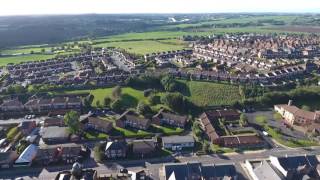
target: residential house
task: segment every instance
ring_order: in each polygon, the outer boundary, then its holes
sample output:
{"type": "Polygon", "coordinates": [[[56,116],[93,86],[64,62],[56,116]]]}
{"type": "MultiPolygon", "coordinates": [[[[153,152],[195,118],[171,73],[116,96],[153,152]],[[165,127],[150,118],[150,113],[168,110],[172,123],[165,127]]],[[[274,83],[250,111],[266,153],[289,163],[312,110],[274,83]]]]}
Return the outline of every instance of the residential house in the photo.
{"type": "Polygon", "coordinates": [[[36,121],[24,121],[20,123],[18,127],[22,134],[25,135],[25,136],[30,134],[34,129],[35,127],[36,129],[36,121]]]}
{"type": "Polygon", "coordinates": [[[53,109],[66,109],[67,107],[67,101],[65,97],[56,97],[52,99],[52,105],[53,109]]]}
{"type": "Polygon", "coordinates": [[[212,164],[204,165],[198,162],[188,162],[184,163],[168,163],[163,165],[159,172],[159,174],[160,180],[186,180],[184,179],[192,180],[207,179],[205,180],[221,179],[236,180],[238,176],[238,174],[234,165],[232,164],[212,164]]]}
{"type": "Polygon", "coordinates": [[[152,123],[159,125],[165,124],[166,125],[173,126],[177,127],[184,128],[187,122],[188,122],[188,118],[187,116],[183,116],[175,114],[171,112],[169,112],[163,109],[161,109],[157,114],[153,116],[152,121],[152,123]]]}
{"type": "Polygon", "coordinates": [[[77,144],[70,143],[70,144],[47,145],[42,145],[38,150],[36,157],[35,156],[34,162],[35,162],[42,165],[49,165],[49,164],[61,162],[66,164],[70,164],[76,162],[81,157],[81,153],[82,149],[81,145],[77,144]]]}
{"type": "Polygon", "coordinates": [[[199,121],[201,129],[205,132],[208,138],[211,142],[215,144],[219,144],[220,142],[220,136],[216,131],[213,124],[214,120],[213,118],[212,120],[211,114],[209,114],[205,112],[200,116],[199,121]]]}
{"type": "Polygon", "coordinates": [[[134,154],[139,156],[144,157],[153,153],[156,151],[157,143],[156,139],[139,139],[137,140],[133,140],[132,143],[132,149],[134,154]]]}
{"type": "Polygon", "coordinates": [[[65,126],[64,119],[62,118],[50,117],[46,117],[48,118],[44,119],[43,124],[44,127],[54,126],[58,126],[61,127],[65,126]]]}
{"type": "Polygon", "coordinates": [[[83,169],[82,165],[76,162],[76,163],[73,164],[71,171],[63,171],[58,173],[54,179],[55,180],[98,180],[98,174],[96,170],[92,169],[83,169]]]}
{"type": "Polygon", "coordinates": [[[82,102],[80,98],[78,97],[68,97],[67,100],[67,108],[70,109],[81,109],[82,105],[82,102]]]}
{"type": "Polygon", "coordinates": [[[193,136],[189,135],[185,136],[174,136],[162,137],[162,144],[163,148],[168,149],[174,150],[175,151],[179,151],[185,148],[193,148],[195,144],[195,140],[194,140],[193,136]]]}
{"type": "Polygon", "coordinates": [[[50,98],[48,99],[40,99],[38,103],[39,109],[39,111],[48,111],[52,110],[52,99],[50,98]]]}
{"type": "Polygon", "coordinates": [[[1,105],[0,107],[2,111],[22,111],[24,108],[23,104],[17,99],[13,99],[9,100],[4,100],[4,101],[1,105]]]}
{"type": "Polygon", "coordinates": [[[29,166],[33,163],[32,162],[36,156],[37,152],[39,148],[39,147],[33,144],[30,144],[20,155],[18,159],[15,161],[14,166],[14,167],[23,166],[29,166]]]}
{"type": "Polygon", "coordinates": [[[289,101],[288,105],[284,104],[275,105],[274,108],[274,110],[280,114],[289,125],[295,125],[293,124],[302,125],[309,125],[313,123],[313,122],[317,122],[320,121],[320,111],[314,112],[304,110],[292,105],[292,101],[289,101]]]}
{"type": "Polygon", "coordinates": [[[127,154],[127,143],[125,141],[121,141],[115,140],[113,141],[108,141],[106,144],[105,150],[105,154],[106,158],[112,159],[117,158],[125,158],[127,154]]]}
{"type": "Polygon", "coordinates": [[[277,171],[275,169],[272,165],[270,161],[266,160],[246,160],[244,166],[250,176],[252,180],[270,180],[268,179],[277,180],[284,180],[284,176],[282,175],[277,171]]]}
{"type": "Polygon", "coordinates": [[[6,152],[0,152],[0,169],[7,168],[11,167],[11,166],[14,162],[19,156],[16,152],[17,151],[10,151],[6,152]]]}
{"type": "Polygon", "coordinates": [[[111,129],[112,131],[113,125],[113,123],[99,118],[93,117],[88,117],[86,122],[85,125],[85,129],[91,129],[105,133],[108,133],[111,129]]]}
{"type": "Polygon", "coordinates": [[[303,155],[301,156],[292,156],[278,157],[270,156],[270,161],[273,166],[274,167],[286,178],[284,179],[293,180],[314,179],[320,179],[319,172],[318,168],[319,168],[319,158],[313,155],[303,155]]]}
{"type": "Polygon", "coordinates": [[[116,124],[118,127],[125,128],[127,127],[139,129],[146,130],[148,129],[151,123],[151,120],[143,117],[132,111],[126,111],[116,120],[116,124]]]}
{"type": "Polygon", "coordinates": [[[256,135],[241,135],[237,136],[225,136],[221,137],[222,139],[222,144],[224,147],[237,148],[252,148],[261,147],[265,147],[266,145],[265,141],[263,139],[256,135]]]}
{"type": "Polygon", "coordinates": [[[51,126],[49,127],[47,127],[43,128],[41,133],[42,139],[46,144],[50,144],[65,143],[69,141],[69,138],[70,134],[67,129],[67,127],[51,126]]]}
{"type": "Polygon", "coordinates": [[[26,109],[27,110],[33,113],[39,112],[39,99],[31,99],[27,101],[24,105],[24,106],[26,109]]]}

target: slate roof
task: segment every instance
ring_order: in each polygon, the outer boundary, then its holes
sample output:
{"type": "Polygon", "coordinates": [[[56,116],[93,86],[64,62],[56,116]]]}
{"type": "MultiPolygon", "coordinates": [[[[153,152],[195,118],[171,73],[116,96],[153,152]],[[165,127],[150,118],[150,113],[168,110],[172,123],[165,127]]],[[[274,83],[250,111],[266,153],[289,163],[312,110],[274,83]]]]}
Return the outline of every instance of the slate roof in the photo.
{"type": "Polygon", "coordinates": [[[47,127],[43,129],[42,138],[67,138],[69,137],[69,133],[67,129],[67,127],[62,127],[54,126],[50,126],[52,127],[47,127]]]}
{"type": "Polygon", "coordinates": [[[108,142],[107,142],[105,150],[107,151],[108,150],[123,150],[127,148],[127,145],[125,141],[110,141],[108,142]]]}
{"type": "Polygon", "coordinates": [[[30,162],[35,158],[39,147],[33,144],[30,145],[23,151],[19,157],[15,162],[16,163],[28,163],[30,162]]]}
{"type": "Polygon", "coordinates": [[[184,124],[187,122],[188,118],[187,116],[183,116],[179,115],[169,112],[168,112],[163,109],[161,109],[154,117],[164,118],[165,119],[169,119],[175,121],[179,123],[184,124]]]}
{"type": "Polygon", "coordinates": [[[164,167],[164,171],[166,179],[184,180],[187,179],[223,179],[228,178],[232,179],[237,176],[237,172],[233,164],[218,164],[202,165],[201,163],[197,162],[189,162],[185,163],[173,163],[165,164],[164,167]]]}
{"type": "Polygon", "coordinates": [[[187,136],[174,136],[162,137],[162,142],[167,144],[170,143],[185,143],[194,142],[194,140],[193,136],[189,135],[187,136]]]}

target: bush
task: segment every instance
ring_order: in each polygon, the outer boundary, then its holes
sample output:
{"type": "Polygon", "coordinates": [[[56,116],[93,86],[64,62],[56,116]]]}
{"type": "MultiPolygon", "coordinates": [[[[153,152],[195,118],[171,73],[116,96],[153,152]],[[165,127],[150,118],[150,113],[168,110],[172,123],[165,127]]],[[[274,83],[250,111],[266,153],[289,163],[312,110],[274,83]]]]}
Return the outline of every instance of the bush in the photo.
{"type": "Polygon", "coordinates": [[[165,95],[161,97],[161,102],[166,105],[173,110],[177,112],[182,113],[187,112],[187,101],[183,96],[182,94],[178,93],[166,93],[165,95]]]}
{"type": "Polygon", "coordinates": [[[149,105],[147,105],[143,102],[141,100],[137,106],[137,112],[142,115],[147,116],[153,113],[152,112],[152,111],[149,105]]]}
{"type": "Polygon", "coordinates": [[[111,103],[111,109],[116,112],[120,112],[122,110],[122,106],[121,101],[122,100],[119,99],[115,100],[115,101],[111,103]]]}
{"type": "Polygon", "coordinates": [[[6,136],[9,141],[13,140],[13,138],[17,135],[19,130],[18,131],[18,127],[14,127],[10,129],[6,136]]]}
{"type": "Polygon", "coordinates": [[[99,143],[95,145],[94,150],[94,157],[95,161],[100,162],[102,162],[104,158],[103,148],[103,144],[99,143]]]}
{"type": "Polygon", "coordinates": [[[155,95],[156,94],[151,94],[148,98],[148,100],[151,105],[155,105],[160,103],[160,97],[155,95]]]}

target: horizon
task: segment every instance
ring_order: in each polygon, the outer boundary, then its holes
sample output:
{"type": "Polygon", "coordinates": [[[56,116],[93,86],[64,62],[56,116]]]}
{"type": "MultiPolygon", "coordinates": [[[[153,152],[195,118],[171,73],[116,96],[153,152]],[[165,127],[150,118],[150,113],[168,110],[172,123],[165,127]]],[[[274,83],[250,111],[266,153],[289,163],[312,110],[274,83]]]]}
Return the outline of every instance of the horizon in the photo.
{"type": "Polygon", "coordinates": [[[217,0],[202,0],[185,2],[181,0],[165,0],[161,1],[155,0],[110,0],[106,1],[98,0],[67,0],[69,1],[61,0],[29,0],[25,1],[15,0],[4,0],[0,9],[0,16],[15,16],[50,15],[73,15],[96,14],[204,14],[227,13],[295,13],[299,14],[304,13],[312,14],[320,12],[320,1],[316,0],[306,0],[282,1],[272,0],[260,2],[255,0],[244,0],[240,2],[236,0],[226,0],[222,2],[217,0]]]}

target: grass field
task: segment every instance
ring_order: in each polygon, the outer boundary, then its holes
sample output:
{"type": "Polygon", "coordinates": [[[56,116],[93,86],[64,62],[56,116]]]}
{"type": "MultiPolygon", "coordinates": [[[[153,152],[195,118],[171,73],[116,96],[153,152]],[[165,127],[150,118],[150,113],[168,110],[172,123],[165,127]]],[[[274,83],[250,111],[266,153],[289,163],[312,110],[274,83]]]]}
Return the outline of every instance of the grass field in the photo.
{"type": "Polygon", "coordinates": [[[186,87],[186,89],[182,91],[182,93],[198,106],[213,106],[226,105],[230,105],[236,101],[242,99],[242,97],[240,96],[238,87],[236,86],[226,84],[222,84],[207,82],[192,81],[188,81],[180,80],[180,82],[185,83],[186,87]]]}
{"type": "Polygon", "coordinates": [[[274,20],[283,21],[289,23],[293,21],[298,16],[280,16],[274,15],[276,16],[266,16],[250,17],[246,17],[228,18],[223,18],[210,20],[197,23],[184,23],[176,25],[170,25],[165,27],[169,28],[173,28],[176,27],[183,28],[194,27],[204,25],[223,24],[242,23],[251,23],[249,22],[255,23],[262,20],[274,20]]]}
{"type": "MultiPolygon", "coordinates": [[[[146,97],[144,97],[143,92],[132,88],[127,87],[123,87],[125,88],[122,88],[122,100],[123,106],[128,108],[131,107],[136,107],[139,101],[146,101],[146,97]]],[[[68,93],[72,94],[76,93],[89,93],[93,95],[94,97],[94,99],[92,103],[93,106],[96,106],[96,102],[99,101],[102,103],[104,102],[104,98],[107,97],[111,97],[112,92],[113,88],[99,88],[101,89],[87,90],[83,90],[67,91],[63,93],[68,93]]]]}
{"type": "Polygon", "coordinates": [[[165,42],[159,41],[143,40],[145,41],[135,41],[119,42],[115,42],[101,43],[93,45],[95,47],[115,47],[124,49],[132,53],[141,54],[143,55],[149,53],[155,52],[159,52],[173,50],[179,50],[187,48],[185,44],[179,43],[177,39],[175,44],[175,40],[173,40],[165,42]]]}
{"type": "Polygon", "coordinates": [[[0,66],[3,66],[8,64],[9,63],[17,63],[30,61],[41,60],[49,59],[55,57],[55,55],[44,55],[35,54],[31,55],[24,55],[20,56],[6,57],[0,57],[0,66]]]}

